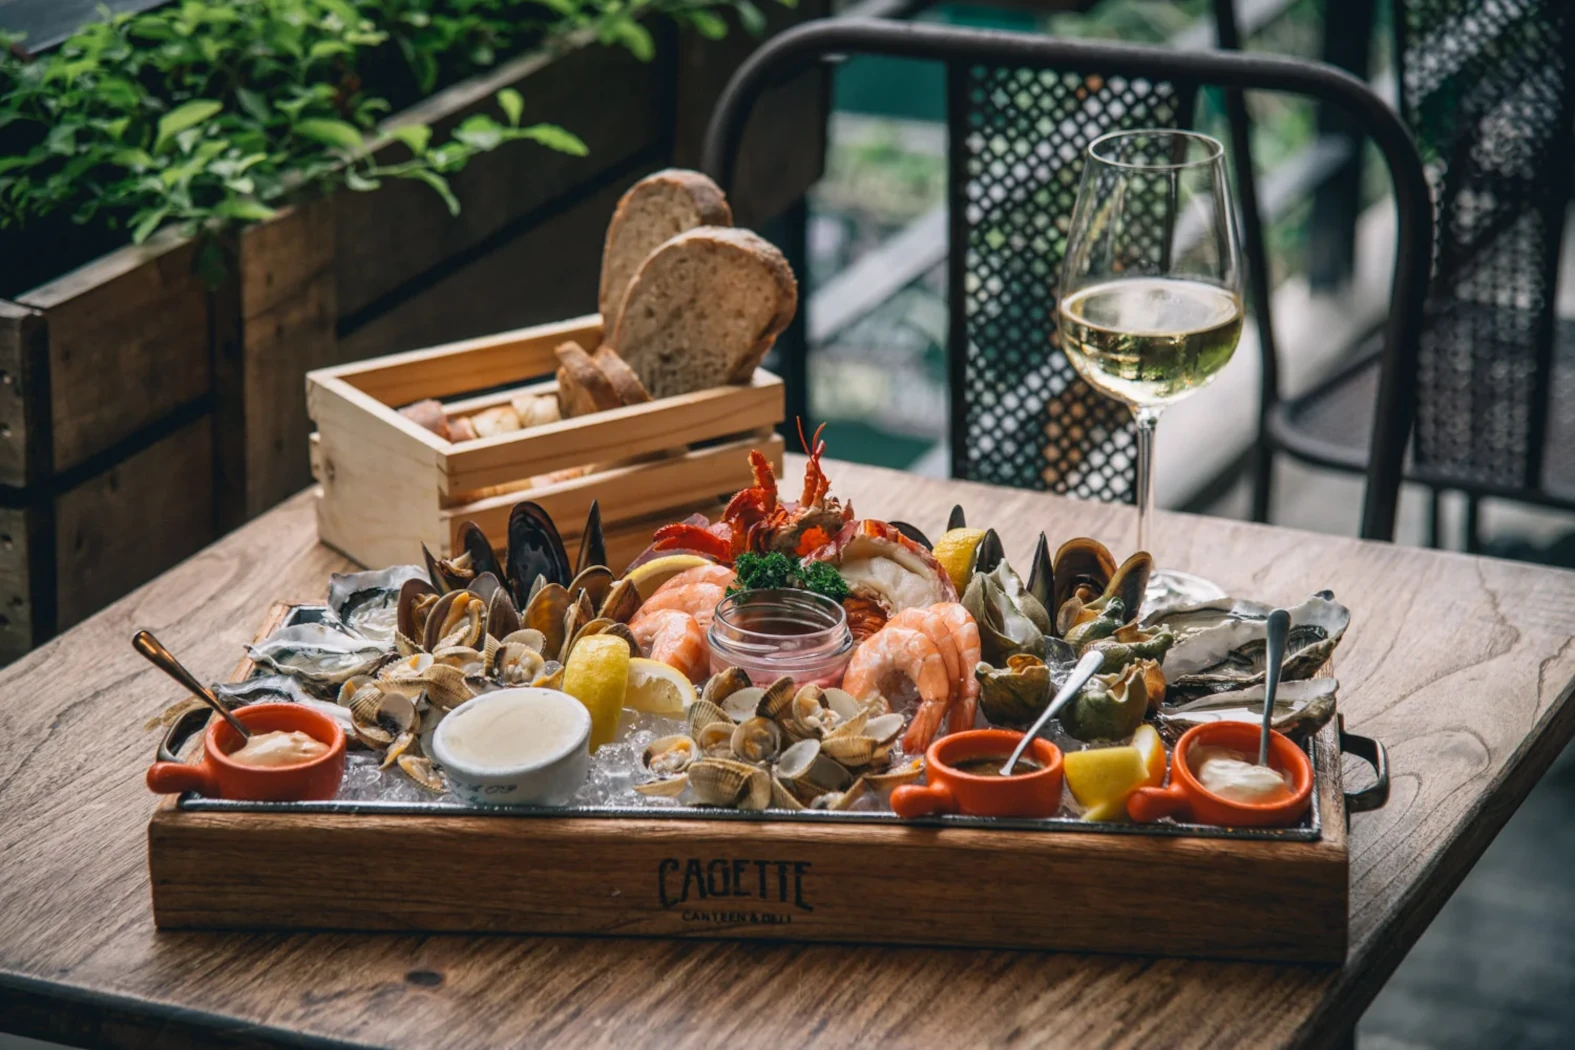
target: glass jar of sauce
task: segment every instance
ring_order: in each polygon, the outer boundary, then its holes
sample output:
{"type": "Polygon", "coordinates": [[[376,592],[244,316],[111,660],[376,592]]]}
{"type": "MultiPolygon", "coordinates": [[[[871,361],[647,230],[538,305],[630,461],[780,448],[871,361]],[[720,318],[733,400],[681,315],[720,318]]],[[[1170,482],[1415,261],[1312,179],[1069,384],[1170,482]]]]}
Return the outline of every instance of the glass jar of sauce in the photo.
{"type": "Polygon", "coordinates": [[[791,676],[799,685],[816,684],[824,688],[839,685],[855,644],[842,605],[822,595],[802,589],[744,591],[724,599],[716,608],[708,634],[712,672],[735,665],[745,671],[757,686],[765,686],[783,676],[791,676]]]}

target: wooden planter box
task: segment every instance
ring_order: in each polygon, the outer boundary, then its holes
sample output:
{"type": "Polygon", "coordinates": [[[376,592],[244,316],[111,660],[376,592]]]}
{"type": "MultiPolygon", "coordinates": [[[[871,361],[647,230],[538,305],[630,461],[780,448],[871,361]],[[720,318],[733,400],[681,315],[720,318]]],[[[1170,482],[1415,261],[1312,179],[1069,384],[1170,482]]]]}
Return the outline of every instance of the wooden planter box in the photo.
{"type": "Polygon", "coordinates": [[[522,390],[543,393],[556,390],[555,381],[523,382],[556,369],[555,347],[567,340],[597,347],[603,334],[599,315],[312,372],[307,377],[309,411],[318,428],[311,461],[320,487],[317,508],[319,539],[369,568],[421,561],[421,543],[438,555],[455,552],[462,524],[474,520],[501,551],[511,508],[523,498],[535,500],[552,516],[572,553],[592,501],[600,503],[611,565],[620,567],[649,544],[654,527],[698,511],[714,511],[722,498],[752,482],[747,451],[759,448],[781,472],[783,442],[773,429],[785,416],[782,382],[761,368],[748,385],[724,386],[461,443],[448,442],[397,413],[397,407],[425,398],[447,399],[451,412],[501,404],[522,390]],[[580,478],[519,490],[496,492],[541,475],[577,467],[595,468],[580,478]],[[455,403],[454,396],[478,390],[493,392],[455,403]]]}
{"type": "MultiPolygon", "coordinates": [[[[430,122],[440,138],[473,112],[495,112],[495,92],[512,84],[526,97],[526,119],[559,123],[584,138],[591,153],[579,159],[522,144],[480,157],[451,181],[464,210],[454,218],[427,187],[393,180],[371,193],[344,192],[306,202],[241,233],[227,245],[230,278],[218,289],[206,288],[194,270],[196,244],[169,234],[114,252],[0,305],[0,529],[0,663],[15,657],[309,483],[308,421],[302,379],[312,369],[563,317],[566,305],[594,310],[603,230],[619,195],[640,176],[665,165],[698,163],[692,124],[712,109],[718,68],[730,71],[748,37],[728,41],[722,58],[709,65],[695,59],[707,46],[663,23],[653,24],[659,53],[648,63],[580,38],[556,53],[524,56],[435,95],[398,118],[430,122]],[[172,460],[153,450],[178,435],[182,454],[172,460]],[[157,543],[134,541],[159,528],[157,543]]],[[[810,74],[773,93],[774,119],[752,122],[735,202],[739,223],[759,222],[802,194],[822,170],[825,79],[810,74]]],[[[771,31],[828,12],[828,0],[809,0],[793,10],[773,7],[771,31]]]]}

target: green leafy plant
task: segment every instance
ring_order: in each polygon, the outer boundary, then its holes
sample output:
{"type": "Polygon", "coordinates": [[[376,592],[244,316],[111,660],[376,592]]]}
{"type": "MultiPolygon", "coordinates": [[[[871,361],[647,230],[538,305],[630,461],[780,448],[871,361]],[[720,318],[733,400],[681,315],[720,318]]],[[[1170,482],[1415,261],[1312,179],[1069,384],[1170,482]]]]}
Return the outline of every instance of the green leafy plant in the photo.
{"type": "Polygon", "coordinates": [[[800,589],[814,592],[839,602],[848,596],[849,590],[846,582],[834,566],[825,562],[803,563],[786,553],[774,551],[762,554],[747,552],[740,554],[735,561],[736,582],[726,590],[729,595],[751,590],[766,589],[800,589]]]}
{"type": "MultiPolygon", "coordinates": [[[[556,125],[524,122],[527,101],[512,88],[497,93],[498,115],[473,114],[440,143],[422,123],[377,127],[393,108],[385,93],[367,86],[397,55],[422,93],[563,32],[584,29],[647,58],[654,48],[640,18],[650,11],[666,13],[715,36],[727,27],[704,0],[184,0],[138,15],[109,16],[80,30],[57,49],[36,60],[0,30],[0,229],[65,212],[72,221],[124,229],[135,243],[172,224],[188,234],[268,219],[287,202],[309,191],[374,189],[386,178],[414,179],[430,186],[454,212],[459,206],[447,179],[475,156],[521,140],[577,156],[588,152],[579,137],[556,125]],[[407,158],[376,160],[372,147],[389,140],[403,143],[407,158]]],[[[738,8],[746,26],[759,23],[759,12],[746,2],[738,8]]]]}

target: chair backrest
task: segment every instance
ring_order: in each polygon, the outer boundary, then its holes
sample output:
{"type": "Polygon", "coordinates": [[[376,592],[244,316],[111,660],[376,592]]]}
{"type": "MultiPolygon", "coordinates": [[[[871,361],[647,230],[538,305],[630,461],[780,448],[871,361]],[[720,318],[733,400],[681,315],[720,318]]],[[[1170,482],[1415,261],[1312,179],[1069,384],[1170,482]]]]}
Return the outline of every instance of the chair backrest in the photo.
{"type": "Polygon", "coordinates": [[[1419,359],[1415,462],[1419,476],[1502,490],[1541,488],[1554,354],[1558,258],[1575,165],[1575,9],[1569,0],[1396,0],[1395,19],[1402,113],[1415,134],[1435,199],[1434,277],[1429,293],[1419,359]]]}
{"type": "Polygon", "coordinates": [[[1118,460],[1132,455],[1116,424],[1126,410],[1099,400],[1082,401],[1068,380],[1071,366],[1049,362],[1054,318],[1053,282],[1081,166],[1080,146],[1133,113],[1133,123],[1178,123],[1190,112],[1186,94],[1203,86],[1299,93],[1345,108],[1384,155],[1394,187],[1398,218],[1396,264],[1363,514],[1363,536],[1391,539],[1402,464],[1412,423],[1417,341],[1431,249],[1431,210],[1421,162],[1403,124],[1365,84],[1330,66],[1276,56],[1178,50],[919,24],[839,19],[806,24],[770,40],[741,67],[723,93],[707,133],[705,167],[725,187],[730,183],[744,121],[761,91],[804,66],[834,55],[856,53],[938,60],[947,64],[953,119],[953,164],[979,172],[967,179],[960,209],[954,178],[950,263],[953,298],[952,343],[953,390],[977,381],[983,411],[953,420],[954,463],[980,466],[991,457],[1010,461],[997,468],[972,470],[976,477],[1015,483],[1032,471],[1043,486],[1130,499],[1118,460]],[[1065,390],[1064,410],[1048,406],[1065,390]],[[1052,159],[1040,154],[1040,141],[1051,144],[1052,159]],[[1095,464],[1090,448],[1106,458],[1095,464]]]}

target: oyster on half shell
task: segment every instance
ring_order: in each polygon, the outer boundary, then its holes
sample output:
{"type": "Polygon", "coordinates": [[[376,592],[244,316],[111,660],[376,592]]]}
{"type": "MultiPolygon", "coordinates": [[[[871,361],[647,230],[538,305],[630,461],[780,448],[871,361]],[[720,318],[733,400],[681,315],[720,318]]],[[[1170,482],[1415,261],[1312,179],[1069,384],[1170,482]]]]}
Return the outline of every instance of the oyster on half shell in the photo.
{"type": "MultiPolygon", "coordinates": [[[[1337,680],[1330,676],[1281,682],[1276,694],[1272,727],[1294,739],[1304,738],[1316,732],[1332,718],[1336,709],[1337,680]]],[[[1213,693],[1177,706],[1162,708],[1159,716],[1162,721],[1183,730],[1199,724],[1218,721],[1241,721],[1256,725],[1261,724],[1266,687],[1260,683],[1243,689],[1213,693]]]]}
{"type": "Polygon", "coordinates": [[[417,565],[397,565],[382,570],[350,573],[335,573],[330,578],[328,604],[340,621],[355,632],[370,640],[386,645],[392,645],[397,626],[400,591],[406,580],[426,578],[426,569],[417,565]]]}
{"type": "MultiPolygon", "coordinates": [[[[1195,696],[1240,689],[1263,682],[1265,675],[1267,605],[1238,601],[1226,609],[1194,609],[1151,620],[1147,625],[1168,627],[1179,637],[1165,654],[1162,665],[1167,680],[1178,696],[1195,696]]],[[[1329,659],[1350,621],[1349,609],[1334,601],[1331,592],[1320,592],[1290,610],[1291,623],[1283,669],[1284,680],[1308,679],[1329,659]]]]}

